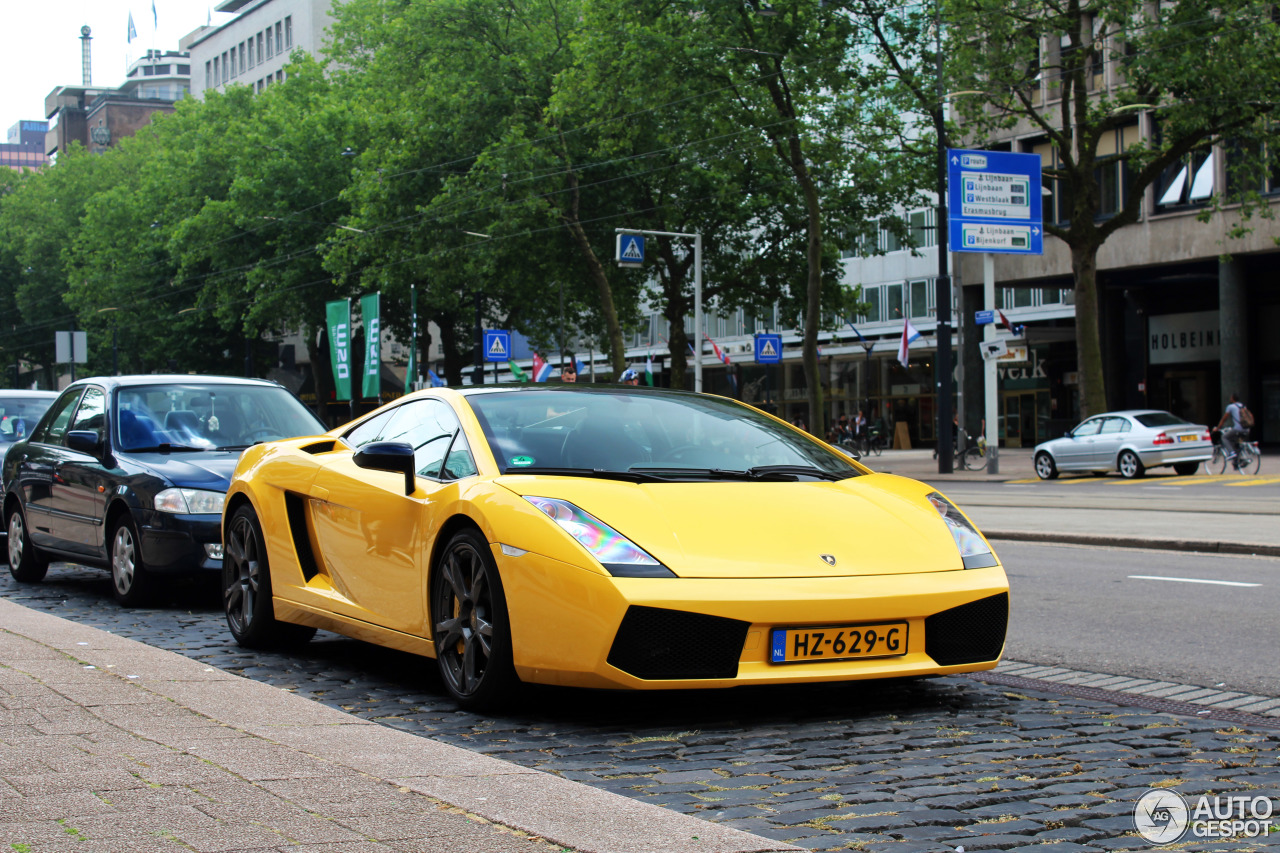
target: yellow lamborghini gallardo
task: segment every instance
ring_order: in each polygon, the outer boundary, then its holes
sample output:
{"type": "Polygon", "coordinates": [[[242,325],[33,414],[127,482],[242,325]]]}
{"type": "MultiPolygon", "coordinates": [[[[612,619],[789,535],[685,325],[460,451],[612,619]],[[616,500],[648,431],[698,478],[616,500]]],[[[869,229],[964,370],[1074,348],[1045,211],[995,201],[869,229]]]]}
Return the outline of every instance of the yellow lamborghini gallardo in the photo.
{"type": "Polygon", "coordinates": [[[1004,648],[1008,613],[1008,579],[986,540],[954,505],[927,484],[871,471],[828,445],[750,406],[713,396],[648,388],[532,385],[418,391],[325,435],[259,444],[243,453],[225,503],[223,588],[228,625],[237,642],[250,648],[309,639],[317,627],[436,659],[446,689],[463,705],[482,706],[503,698],[518,681],[606,688],[704,688],[953,673],[993,668],[1004,648]]]}

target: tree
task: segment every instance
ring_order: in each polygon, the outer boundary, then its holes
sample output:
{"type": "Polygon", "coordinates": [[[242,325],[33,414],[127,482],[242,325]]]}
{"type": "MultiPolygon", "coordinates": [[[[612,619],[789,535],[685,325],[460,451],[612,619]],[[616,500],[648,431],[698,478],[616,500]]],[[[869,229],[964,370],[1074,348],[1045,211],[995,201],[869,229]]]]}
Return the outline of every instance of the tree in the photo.
{"type": "Polygon", "coordinates": [[[1114,232],[1139,220],[1145,189],[1190,155],[1224,145],[1252,151],[1274,161],[1277,154],[1271,117],[1280,104],[1280,27],[1272,5],[1245,0],[1191,0],[1154,4],[1136,0],[951,0],[947,6],[948,86],[976,93],[958,101],[966,135],[979,144],[1011,129],[1040,133],[1051,142],[1059,162],[1043,170],[1054,191],[1070,201],[1069,222],[1045,224],[1045,232],[1065,242],[1070,249],[1074,286],[1082,414],[1089,415],[1108,409],[1102,361],[1097,290],[1098,250],[1114,232]],[[1099,142],[1144,111],[1150,113],[1158,133],[1103,158],[1099,142]],[[1103,165],[1120,169],[1125,188],[1122,207],[1108,215],[1103,215],[1103,165]],[[1099,90],[1095,78],[1108,67],[1116,69],[1117,86],[1099,90]]]}

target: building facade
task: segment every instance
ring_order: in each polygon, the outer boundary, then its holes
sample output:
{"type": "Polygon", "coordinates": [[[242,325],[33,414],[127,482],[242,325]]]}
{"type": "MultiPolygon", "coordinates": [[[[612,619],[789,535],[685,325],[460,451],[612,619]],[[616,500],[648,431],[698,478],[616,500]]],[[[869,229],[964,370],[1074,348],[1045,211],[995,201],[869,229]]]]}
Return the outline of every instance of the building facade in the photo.
{"type": "Polygon", "coordinates": [[[284,68],[295,49],[318,55],[332,20],[330,13],[331,0],[226,0],[215,7],[218,12],[238,13],[232,21],[217,27],[201,27],[181,40],[180,46],[191,52],[193,68],[192,94],[200,99],[211,89],[220,91],[233,84],[248,85],[259,91],[284,79],[284,68]]]}
{"type": "Polygon", "coordinates": [[[49,125],[46,121],[23,120],[10,127],[7,132],[5,144],[0,144],[0,167],[6,167],[16,171],[43,168],[48,162],[45,152],[45,135],[49,125]]]}

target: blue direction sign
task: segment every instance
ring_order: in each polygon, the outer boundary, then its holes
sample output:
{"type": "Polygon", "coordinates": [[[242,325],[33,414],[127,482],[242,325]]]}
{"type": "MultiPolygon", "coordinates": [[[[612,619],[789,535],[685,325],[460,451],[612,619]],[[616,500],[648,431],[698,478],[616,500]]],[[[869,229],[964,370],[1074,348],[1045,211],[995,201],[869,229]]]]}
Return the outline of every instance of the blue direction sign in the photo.
{"type": "Polygon", "coordinates": [[[948,225],[951,250],[959,252],[983,252],[1030,255],[1043,254],[1043,242],[1041,157],[1036,154],[948,149],[948,225]]]}
{"type": "Polygon", "coordinates": [[[983,325],[995,323],[995,314],[994,310],[979,310],[975,312],[975,325],[983,325]]]}
{"type": "Polygon", "coordinates": [[[511,358],[511,332],[506,330],[484,330],[483,341],[485,360],[489,362],[505,362],[511,358]]]}
{"type": "Polygon", "coordinates": [[[623,232],[617,235],[616,250],[616,261],[620,266],[629,267],[643,267],[645,259],[645,236],[640,234],[623,232]]]}
{"type": "Polygon", "coordinates": [[[756,334],[754,341],[754,354],[756,363],[765,364],[776,364],[782,361],[782,339],[780,334],[756,334]]]}

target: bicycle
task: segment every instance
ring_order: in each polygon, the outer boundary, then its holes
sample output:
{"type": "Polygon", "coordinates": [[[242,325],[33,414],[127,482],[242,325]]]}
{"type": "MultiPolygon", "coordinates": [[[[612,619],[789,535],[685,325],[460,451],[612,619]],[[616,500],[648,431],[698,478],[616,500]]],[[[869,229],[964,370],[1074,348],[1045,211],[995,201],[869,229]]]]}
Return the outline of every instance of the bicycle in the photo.
{"type": "MultiPolygon", "coordinates": [[[[1242,440],[1237,442],[1238,447],[1236,465],[1234,469],[1242,473],[1255,474],[1259,473],[1261,453],[1257,441],[1248,441],[1242,440]]],[[[1214,444],[1213,456],[1206,466],[1209,471],[1221,474],[1228,472],[1231,468],[1221,442],[1217,440],[1214,444]]]]}
{"type": "MultiPolygon", "coordinates": [[[[980,471],[985,470],[988,460],[985,454],[985,437],[980,436],[976,442],[968,433],[964,433],[965,448],[962,452],[959,448],[958,443],[953,452],[956,467],[962,470],[980,471]]],[[[936,446],[933,455],[936,460],[938,453],[936,446]]]]}

